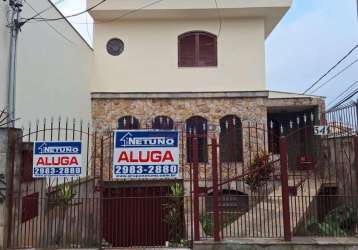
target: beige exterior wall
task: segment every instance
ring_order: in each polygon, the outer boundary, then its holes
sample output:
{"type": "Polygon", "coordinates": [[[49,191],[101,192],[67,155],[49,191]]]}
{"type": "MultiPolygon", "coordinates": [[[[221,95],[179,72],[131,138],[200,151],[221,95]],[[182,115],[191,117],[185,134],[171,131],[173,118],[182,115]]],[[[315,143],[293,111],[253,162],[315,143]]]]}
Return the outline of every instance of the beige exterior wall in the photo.
{"type": "Polygon", "coordinates": [[[183,33],[195,30],[202,30],[217,34],[219,27],[219,23],[216,17],[215,19],[169,20],[132,20],[112,22],[95,25],[94,49],[95,53],[95,68],[92,92],[160,92],[171,91],[175,92],[182,91],[242,91],[265,90],[265,53],[264,49],[265,33],[264,20],[259,18],[235,19],[223,19],[221,34],[218,38],[218,66],[201,68],[178,68],[178,36],[183,33]],[[114,57],[109,55],[106,50],[106,44],[109,39],[115,37],[122,39],[125,44],[125,50],[120,56],[114,57]]]}
{"type": "MultiPolygon", "coordinates": [[[[29,119],[33,121],[38,118],[49,117],[54,116],[56,119],[58,116],[88,120],[90,120],[90,75],[92,63],[93,52],[82,39],[66,21],[56,21],[48,24],[44,22],[36,23],[29,23],[24,25],[19,36],[18,47],[17,80],[17,94],[16,117],[21,118],[17,126],[28,124],[29,119]]],[[[7,34],[8,30],[4,25],[4,7],[8,4],[1,1],[0,6],[0,93],[0,108],[5,106],[6,102],[7,66],[7,56],[9,36],[7,34]]],[[[35,10],[40,11],[53,6],[46,0],[33,0],[29,2],[35,10]]],[[[22,17],[32,17],[35,13],[25,2],[22,17]]],[[[52,8],[43,15],[48,18],[60,17],[59,12],[54,8],[52,8]]]]}
{"type": "MultiPolygon", "coordinates": [[[[292,0],[221,0],[217,2],[205,0],[181,0],[159,1],[153,4],[149,4],[146,0],[108,0],[91,11],[92,16],[98,21],[109,21],[115,18],[126,19],[146,19],[150,18],[155,19],[203,19],[207,18],[218,19],[218,8],[222,18],[255,18],[259,17],[265,19],[265,35],[268,36],[292,4],[292,0]],[[134,11],[140,9],[142,11],[134,11]]],[[[87,0],[87,7],[98,5],[98,1],[94,0],[87,0]]]]}

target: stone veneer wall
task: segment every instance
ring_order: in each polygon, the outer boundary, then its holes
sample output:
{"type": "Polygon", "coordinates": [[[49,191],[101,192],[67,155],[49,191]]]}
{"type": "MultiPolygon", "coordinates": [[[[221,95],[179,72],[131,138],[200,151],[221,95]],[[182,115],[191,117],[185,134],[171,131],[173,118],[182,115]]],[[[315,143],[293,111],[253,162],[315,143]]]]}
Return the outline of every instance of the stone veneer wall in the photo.
{"type": "Polygon", "coordinates": [[[98,131],[105,131],[109,129],[116,128],[118,119],[123,116],[132,115],[139,119],[142,128],[145,128],[146,124],[153,118],[160,115],[165,115],[171,117],[177,123],[184,123],[184,121],[194,115],[201,116],[207,119],[209,125],[219,125],[219,120],[226,115],[235,115],[241,118],[241,120],[247,120],[258,121],[262,123],[266,123],[266,109],[265,98],[261,97],[255,98],[217,98],[179,99],[92,99],[92,115],[94,128],[98,131]]]}
{"type": "MultiPolygon", "coordinates": [[[[262,126],[265,124],[267,119],[265,101],[265,97],[224,98],[175,98],[171,99],[165,98],[132,99],[132,98],[119,99],[113,98],[92,98],[92,105],[93,128],[100,133],[105,133],[116,128],[118,119],[123,116],[130,115],[135,116],[140,122],[141,128],[145,128],[154,117],[162,115],[168,116],[172,118],[176,124],[184,124],[186,120],[192,116],[201,116],[207,119],[209,127],[219,127],[219,120],[226,115],[237,115],[243,122],[250,121],[258,122],[262,126]]],[[[189,178],[189,166],[186,162],[185,151],[186,153],[185,133],[181,133],[182,137],[181,163],[185,169],[182,174],[184,178],[189,178]]],[[[203,178],[210,179],[211,173],[210,163],[211,159],[209,151],[209,164],[201,164],[200,171],[203,178]]],[[[244,133],[243,144],[244,146],[244,161],[249,158],[248,153],[248,148],[244,145],[248,142],[247,133],[244,133]]],[[[238,164],[231,164],[236,166],[230,166],[230,171],[234,172],[243,171],[237,169],[242,166],[238,164]]],[[[219,130],[211,131],[209,130],[209,135],[219,137],[219,130]]],[[[181,126],[182,131],[185,128],[181,126]]],[[[262,132],[262,140],[264,141],[262,132]]]]}
{"type": "MultiPolygon", "coordinates": [[[[266,95],[252,95],[248,97],[242,96],[213,96],[207,97],[200,95],[189,98],[184,96],[178,97],[160,97],[156,98],[151,96],[146,98],[144,94],[134,98],[135,94],[125,97],[114,94],[98,94],[92,95],[92,109],[93,129],[99,134],[105,134],[117,127],[117,122],[120,117],[129,115],[134,116],[138,119],[142,128],[146,128],[153,118],[157,116],[163,115],[171,117],[177,124],[184,124],[186,120],[192,116],[201,116],[207,119],[209,127],[219,127],[219,120],[226,115],[236,115],[243,121],[243,163],[237,164],[233,163],[225,165],[222,170],[225,174],[227,178],[243,171],[242,166],[247,167],[257,150],[267,149],[267,135],[262,131],[266,129],[267,119],[267,107],[306,106],[319,106],[319,113],[324,109],[324,101],[319,98],[292,98],[268,99],[266,95]],[[254,126],[257,121],[261,129],[257,132],[253,129],[249,131],[248,126],[254,126]],[[256,145],[254,148],[252,144],[256,145]]],[[[186,163],[185,154],[185,133],[182,133],[181,165],[185,168],[181,176],[185,179],[189,178],[190,170],[190,166],[186,163]]],[[[202,186],[210,185],[210,183],[204,183],[204,178],[211,180],[211,158],[209,153],[209,160],[208,164],[200,164],[199,169],[202,180],[202,186]]],[[[219,139],[219,134],[218,130],[212,131],[209,130],[210,137],[214,135],[219,139]]],[[[104,172],[105,179],[110,174],[110,170],[104,172]]]]}
{"type": "Polygon", "coordinates": [[[155,116],[164,115],[171,117],[177,123],[185,123],[185,120],[195,115],[201,116],[207,119],[209,125],[219,125],[219,120],[226,115],[235,115],[241,118],[242,122],[251,121],[266,124],[267,120],[267,108],[278,107],[303,106],[319,106],[318,112],[320,116],[325,110],[324,98],[312,98],[308,97],[296,98],[268,98],[264,95],[260,95],[247,97],[227,97],[223,96],[219,97],[200,97],[202,96],[188,98],[182,97],[178,98],[174,96],[173,98],[143,98],[143,95],[138,98],[124,98],[99,94],[92,98],[92,112],[93,128],[98,132],[105,132],[116,128],[118,119],[123,116],[130,115],[134,116],[139,119],[142,128],[146,127],[155,116]]]}

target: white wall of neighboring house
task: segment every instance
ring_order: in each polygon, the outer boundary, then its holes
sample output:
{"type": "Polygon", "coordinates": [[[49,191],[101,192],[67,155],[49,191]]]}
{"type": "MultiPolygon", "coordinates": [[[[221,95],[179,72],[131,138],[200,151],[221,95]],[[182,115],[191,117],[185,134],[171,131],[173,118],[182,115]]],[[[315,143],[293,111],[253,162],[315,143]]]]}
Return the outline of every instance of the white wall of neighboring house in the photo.
{"type": "Polygon", "coordinates": [[[111,22],[107,24],[95,24],[94,50],[95,54],[95,71],[92,91],[97,92],[154,92],[177,91],[252,91],[265,89],[265,57],[264,44],[265,38],[264,19],[255,18],[247,19],[223,19],[221,33],[218,39],[218,67],[178,68],[178,35],[190,31],[200,30],[217,34],[219,27],[217,19],[162,20],[138,20],[111,22]],[[122,39],[125,45],[124,53],[115,57],[109,55],[106,50],[106,44],[108,40],[116,37],[122,39]]]}
{"type": "MultiPolygon", "coordinates": [[[[28,23],[23,26],[19,36],[18,47],[17,76],[17,87],[16,116],[21,119],[17,124],[19,126],[26,124],[31,120],[54,117],[73,118],[82,119],[85,121],[90,121],[91,114],[90,95],[90,75],[92,64],[93,52],[67,21],[62,20],[48,23],[44,22],[28,23]]],[[[9,37],[2,35],[9,31],[4,26],[4,9],[5,3],[1,2],[0,33],[0,50],[1,54],[0,61],[0,81],[1,98],[0,105],[5,106],[3,94],[6,85],[7,61],[3,62],[3,50],[6,54],[9,46],[8,43],[9,37]]],[[[26,0],[37,12],[49,8],[42,16],[48,18],[53,18],[60,17],[59,13],[51,4],[48,0],[26,0]]],[[[31,17],[36,13],[25,2],[22,17],[31,17]]]]}

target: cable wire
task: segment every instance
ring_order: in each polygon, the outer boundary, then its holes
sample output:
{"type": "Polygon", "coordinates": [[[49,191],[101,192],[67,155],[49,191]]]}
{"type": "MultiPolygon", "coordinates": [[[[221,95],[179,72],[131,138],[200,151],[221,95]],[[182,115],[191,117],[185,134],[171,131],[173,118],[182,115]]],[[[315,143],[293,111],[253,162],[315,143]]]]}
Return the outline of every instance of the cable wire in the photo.
{"type": "MultiPolygon", "coordinates": [[[[72,40],[68,38],[60,32],[52,25],[48,22],[45,22],[48,26],[60,36],[64,39],[70,43],[74,45],[76,45],[76,43],[72,41],[72,40]]],[[[37,14],[40,13],[26,0],[23,1],[37,14]]],[[[37,15],[40,16],[41,16],[41,14],[37,15]]]]}
{"type": "MultiPolygon", "coordinates": [[[[97,22],[93,22],[93,24],[104,24],[119,20],[125,17],[134,13],[142,10],[164,1],[165,0],[155,0],[136,9],[132,10],[129,11],[117,17],[110,19],[106,21],[97,22]]],[[[35,19],[33,23],[44,21],[57,21],[61,19],[35,19]]],[[[85,14],[84,13],[89,11],[92,10],[98,6],[98,4],[94,5],[96,6],[91,7],[91,9],[86,11],[82,11],[81,15],[82,14],[85,14]]],[[[77,22],[73,22],[73,24],[87,24],[83,22],[82,23],[78,22],[77,22]]],[[[70,18],[74,16],[79,16],[75,14],[67,17],[69,18],[70,18]]],[[[65,17],[60,18],[62,19],[67,18],[65,17]]],[[[104,1],[108,1],[106,0],[101,0],[104,1]]],[[[79,14],[78,12],[77,14],[79,14]]]]}
{"type": "Polygon", "coordinates": [[[215,2],[217,12],[219,21],[219,26],[217,34],[218,39],[219,38],[221,34],[222,26],[222,19],[221,12],[218,2],[218,0],[214,0],[215,2]]]}
{"type": "Polygon", "coordinates": [[[347,92],[354,86],[358,83],[358,81],[356,81],[350,85],[349,86],[348,88],[347,88],[336,97],[331,101],[326,105],[331,105],[333,103],[347,92]]]}
{"type": "Polygon", "coordinates": [[[315,89],[310,92],[313,93],[317,91],[325,85],[343,73],[348,69],[358,62],[358,58],[356,59],[351,63],[345,67],[340,71],[333,76],[325,82],[323,83],[315,89]]]}
{"type": "Polygon", "coordinates": [[[56,2],[53,2],[50,0],[51,6],[50,6],[35,14],[33,17],[25,19],[27,20],[26,22],[33,19],[38,16],[41,15],[54,8],[57,7],[57,3],[58,4],[64,1],[65,0],[60,0],[56,2]]]}
{"type": "Polygon", "coordinates": [[[25,22],[27,22],[31,20],[44,21],[48,22],[51,21],[56,21],[64,19],[66,19],[77,16],[81,15],[90,11],[94,9],[102,4],[108,0],[102,0],[93,6],[87,9],[77,13],[62,17],[56,18],[37,18],[38,15],[36,15],[33,17],[26,19],[25,18],[25,22]]]}
{"type": "Polygon", "coordinates": [[[332,110],[339,107],[346,102],[356,95],[358,92],[358,88],[357,88],[353,90],[346,96],[341,100],[335,104],[335,105],[328,109],[331,110],[332,110]]]}
{"type": "Polygon", "coordinates": [[[356,45],[342,58],[332,67],[316,81],[308,88],[302,93],[305,94],[321,81],[324,78],[334,69],[339,65],[351,54],[358,48],[358,45],[356,45]]]}

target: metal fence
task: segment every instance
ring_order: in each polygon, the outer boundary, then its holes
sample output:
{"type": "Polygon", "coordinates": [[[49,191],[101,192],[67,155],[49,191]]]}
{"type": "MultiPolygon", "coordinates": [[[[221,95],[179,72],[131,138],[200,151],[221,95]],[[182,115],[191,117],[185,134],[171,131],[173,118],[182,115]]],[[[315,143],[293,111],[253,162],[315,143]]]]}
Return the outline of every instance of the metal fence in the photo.
{"type": "MultiPolygon", "coordinates": [[[[350,236],[356,233],[356,220],[357,164],[355,160],[358,143],[353,117],[355,113],[348,109],[328,113],[320,125],[331,125],[330,133],[320,136],[314,135],[314,123],[307,123],[295,126],[278,134],[265,124],[249,122],[228,122],[225,127],[205,125],[200,131],[178,123],[170,127],[180,132],[180,180],[117,180],[112,177],[113,131],[91,131],[89,125],[74,121],[43,121],[23,130],[23,134],[11,147],[13,157],[12,180],[8,206],[9,222],[8,247],[13,248],[80,248],[103,247],[109,248],[151,246],[191,246],[194,241],[207,239],[222,240],[239,237],[252,238],[283,238],[289,241],[292,236],[350,236]],[[81,177],[32,179],[32,141],[82,141],[84,171],[81,177]],[[344,122],[336,120],[342,112],[346,114],[344,122]]],[[[152,129],[152,122],[145,129],[152,129]]]]}

